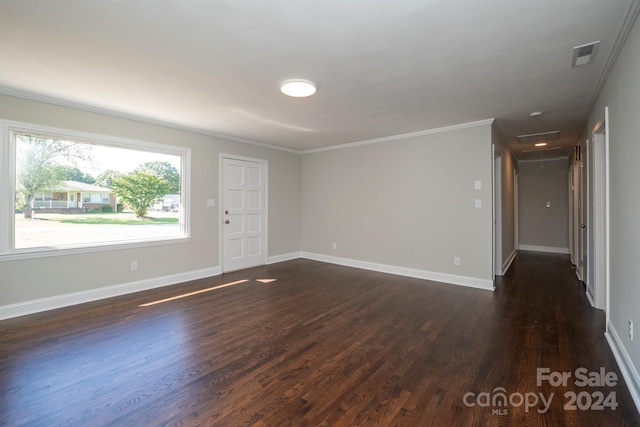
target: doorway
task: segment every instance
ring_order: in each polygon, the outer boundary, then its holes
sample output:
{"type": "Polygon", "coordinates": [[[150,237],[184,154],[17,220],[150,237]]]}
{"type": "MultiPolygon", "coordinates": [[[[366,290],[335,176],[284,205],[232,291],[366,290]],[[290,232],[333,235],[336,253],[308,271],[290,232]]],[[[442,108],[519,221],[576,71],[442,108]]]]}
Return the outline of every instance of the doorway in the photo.
{"type": "Polygon", "coordinates": [[[587,291],[589,299],[594,307],[608,311],[608,216],[608,137],[607,132],[608,108],[605,108],[605,117],[597,123],[593,130],[592,147],[591,146],[592,160],[590,164],[592,168],[592,197],[590,208],[591,226],[588,239],[589,249],[588,253],[589,257],[587,271],[587,291]]]}
{"type": "Polygon", "coordinates": [[[222,222],[221,243],[221,266],[222,272],[226,272],[248,268],[266,264],[267,246],[267,161],[261,160],[221,155],[220,165],[221,201],[220,205],[222,222]]]}

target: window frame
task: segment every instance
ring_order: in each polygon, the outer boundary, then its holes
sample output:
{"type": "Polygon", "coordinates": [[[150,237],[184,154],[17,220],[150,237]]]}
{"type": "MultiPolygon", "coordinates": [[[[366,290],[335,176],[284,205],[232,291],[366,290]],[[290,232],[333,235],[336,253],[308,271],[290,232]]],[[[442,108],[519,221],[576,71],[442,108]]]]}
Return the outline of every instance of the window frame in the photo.
{"type": "Polygon", "coordinates": [[[114,136],[14,121],[0,120],[0,182],[7,183],[0,186],[0,262],[14,260],[77,254],[186,243],[192,240],[190,223],[191,211],[190,200],[191,152],[190,148],[114,136]],[[27,133],[47,138],[72,141],[82,143],[171,155],[181,156],[181,185],[180,236],[137,239],[127,241],[87,243],[71,245],[15,249],[16,151],[16,134],[27,133]]]}

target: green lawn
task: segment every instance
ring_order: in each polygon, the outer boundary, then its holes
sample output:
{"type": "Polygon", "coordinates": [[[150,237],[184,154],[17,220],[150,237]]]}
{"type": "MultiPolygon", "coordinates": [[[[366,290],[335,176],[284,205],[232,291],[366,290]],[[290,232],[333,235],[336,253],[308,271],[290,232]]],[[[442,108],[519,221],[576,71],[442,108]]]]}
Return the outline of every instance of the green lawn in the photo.
{"type": "Polygon", "coordinates": [[[175,217],[152,217],[138,218],[131,214],[124,213],[126,214],[96,214],[59,216],[46,218],[46,220],[69,224],[83,224],[100,225],[104,224],[113,225],[143,225],[166,224],[179,224],[179,218],[175,217]]]}

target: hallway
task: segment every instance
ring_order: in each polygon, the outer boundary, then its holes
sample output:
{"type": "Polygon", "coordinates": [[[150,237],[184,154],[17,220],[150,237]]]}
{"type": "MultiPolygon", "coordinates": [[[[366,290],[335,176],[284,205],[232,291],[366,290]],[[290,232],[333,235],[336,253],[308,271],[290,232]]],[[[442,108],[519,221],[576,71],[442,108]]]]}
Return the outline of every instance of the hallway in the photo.
{"type": "MultiPolygon", "coordinates": [[[[501,366],[508,373],[505,377],[507,390],[516,389],[523,393],[527,391],[549,393],[554,392],[554,417],[557,421],[547,425],[588,425],[599,426],[640,425],[640,418],[634,406],[604,335],[605,329],[605,312],[592,308],[586,297],[584,285],[578,281],[568,255],[520,251],[507,275],[497,278],[496,286],[497,310],[503,314],[494,317],[494,336],[503,337],[494,341],[493,354],[496,369],[501,366]],[[588,406],[588,401],[595,402],[595,394],[598,390],[605,396],[614,391],[619,405],[614,412],[606,408],[602,410],[564,410],[563,405],[569,403],[572,392],[584,399],[581,404],[588,406]],[[617,387],[579,385],[582,377],[576,377],[576,369],[585,368],[588,376],[600,371],[601,367],[617,376],[617,387]],[[550,372],[568,372],[572,376],[566,380],[566,387],[553,387],[545,380],[542,388],[537,387],[537,368],[548,368],[550,372]],[[584,392],[591,394],[590,400],[584,392]]],[[[497,385],[502,376],[497,374],[494,380],[497,385]]]]}

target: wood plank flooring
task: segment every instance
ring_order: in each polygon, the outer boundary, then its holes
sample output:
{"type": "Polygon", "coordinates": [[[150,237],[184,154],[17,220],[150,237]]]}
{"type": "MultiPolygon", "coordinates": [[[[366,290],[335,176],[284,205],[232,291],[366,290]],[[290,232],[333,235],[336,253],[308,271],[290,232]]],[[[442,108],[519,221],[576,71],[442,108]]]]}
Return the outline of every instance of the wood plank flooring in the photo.
{"type": "Polygon", "coordinates": [[[640,419],[603,335],[604,314],[590,307],[566,256],[520,252],[508,275],[498,281],[496,293],[303,260],[297,260],[0,322],[0,426],[524,426],[640,426],[640,419]],[[593,373],[603,368],[619,377],[614,387],[580,387],[574,384],[575,370],[582,367],[593,373]],[[616,395],[617,408],[565,410],[566,393],[583,393],[579,403],[586,408],[596,392],[616,395]],[[537,368],[573,373],[566,385],[537,384],[537,368]],[[248,281],[145,307],[143,304],[241,280],[248,281]],[[533,400],[533,394],[552,400],[547,411],[542,403],[527,408],[520,398],[533,400]],[[499,398],[501,390],[509,400],[503,406],[499,398]],[[277,279],[267,284],[257,279],[277,279]]]}

